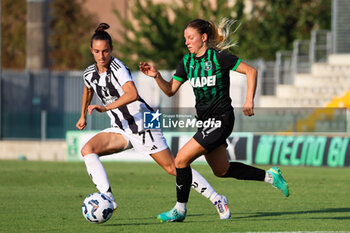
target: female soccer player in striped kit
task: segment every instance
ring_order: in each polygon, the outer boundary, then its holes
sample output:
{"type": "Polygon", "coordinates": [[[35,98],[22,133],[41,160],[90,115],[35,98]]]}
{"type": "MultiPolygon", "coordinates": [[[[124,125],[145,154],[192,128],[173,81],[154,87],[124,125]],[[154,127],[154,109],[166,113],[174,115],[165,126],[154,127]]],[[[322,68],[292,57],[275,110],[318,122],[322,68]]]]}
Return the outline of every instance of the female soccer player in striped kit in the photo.
{"type": "MultiPolygon", "coordinates": [[[[285,196],[289,196],[288,186],[277,167],[273,167],[267,171],[241,163],[228,161],[226,154],[226,140],[232,132],[235,118],[229,94],[230,80],[229,74],[231,70],[246,74],[248,88],[243,110],[245,116],[254,116],[254,98],[256,86],[257,72],[254,68],[241,61],[238,57],[221,51],[235,45],[228,40],[229,30],[234,21],[226,19],[222,19],[218,27],[212,22],[200,19],[195,19],[187,24],[184,31],[185,43],[189,51],[180,62],[173,77],[170,81],[165,81],[155,67],[143,62],[140,63],[140,70],[149,76],[153,77],[163,92],[169,96],[174,95],[183,83],[188,80],[192,86],[196,99],[196,108],[198,120],[203,121],[216,119],[221,122],[221,128],[212,123],[212,127],[199,128],[195,134],[180,150],[175,159],[175,164],[177,172],[176,182],[177,192],[177,203],[173,209],[157,216],[162,221],[183,221],[186,216],[186,207],[190,191],[192,176],[190,164],[199,156],[204,155],[214,174],[219,177],[230,177],[245,180],[265,181],[280,189],[285,196]]],[[[225,197],[224,206],[228,203],[225,197]]]]}
{"type": "MultiPolygon", "coordinates": [[[[83,147],[81,151],[89,175],[99,191],[106,194],[113,202],[115,210],[117,207],[106,172],[99,158],[101,156],[119,152],[132,147],[137,151],[144,154],[148,154],[169,174],[176,175],[174,158],[169,149],[161,130],[145,130],[143,127],[143,112],[153,111],[140,96],[135,86],[128,68],[119,60],[111,55],[113,47],[111,36],[105,31],[110,26],[102,22],[97,28],[91,39],[91,51],[94,57],[96,63],[88,67],[85,71],[83,75],[85,86],[83,92],[82,101],[81,116],[76,125],[79,130],[83,130],[86,125],[86,114],[95,110],[99,112],[106,112],[111,120],[111,127],[104,130],[92,137],[83,147]],[[103,105],[90,105],[94,93],[96,93],[103,105]]],[[[221,218],[225,218],[230,215],[229,209],[222,210],[221,204],[225,198],[217,193],[206,180],[196,171],[192,169],[193,179],[193,188],[211,201],[215,206],[221,218]]]]}

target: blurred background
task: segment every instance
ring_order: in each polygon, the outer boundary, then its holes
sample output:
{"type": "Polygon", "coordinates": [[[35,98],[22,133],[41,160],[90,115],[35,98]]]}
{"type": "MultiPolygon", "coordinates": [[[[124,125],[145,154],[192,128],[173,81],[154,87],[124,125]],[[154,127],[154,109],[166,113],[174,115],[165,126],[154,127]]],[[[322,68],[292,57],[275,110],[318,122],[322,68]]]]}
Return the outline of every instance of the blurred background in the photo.
{"type": "MultiPolygon", "coordinates": [[[[107,22],[112,27],[108,30],[114,41],[114,55],[123,61],[130,69],[141,96],[153,107],[161,109],[179,109],[194,108],[194,97],[190,85],[184,85],[173,99],[166,97],[151,79],[138,72],[138,61],[146,61],[157,65],[165,78],[170,79],[178,63],[187,50],[184,44],[183,30],[187,22],[195,18],[202,18],[218,22],[223,16],[238,20],[233,26],[237,29],[231,36],[239,45],[229,51],[258,70],[258,86],[256,100],[256,117],[243,118],[240,109],[245,99],[246,77],[235,72],[231,73],[231,95],[236,114],[235,133],[251,133],[255,136],[274,135],[306,135],[326,137],[325,148],[333,147],[348,157],[348,145],[350,129],[350,14],[350,0],[202,0],[180,0],[174,1],[154,0],[1,0],[0,108],[0,159],[69,160],[70,153],[79,156],[79,136],[67,137],[68,133],[76,130],[75,125],[80,115],[83,84],[82,71],[94,61],[89,49],[91,36],[100,22],[107,22]],[[332,145],[333,137],[343,140],[332,145]]],[[[94,132],[109,127],[109,120],[106,114],[94,114],[89,117],[86,131],[94,132]]],[[[296,154],[305,153],[297,142],[296,154]]],[[[256,154],[260,149],[254,146],[252,154],[256,154]]],[[[293,148],[290,140],[286,145],[293,148]]],[[[235,153],[249,153],[241,150],[235,153]]],[[[320,150],[316,148],[315,156],[320,150]]]]}

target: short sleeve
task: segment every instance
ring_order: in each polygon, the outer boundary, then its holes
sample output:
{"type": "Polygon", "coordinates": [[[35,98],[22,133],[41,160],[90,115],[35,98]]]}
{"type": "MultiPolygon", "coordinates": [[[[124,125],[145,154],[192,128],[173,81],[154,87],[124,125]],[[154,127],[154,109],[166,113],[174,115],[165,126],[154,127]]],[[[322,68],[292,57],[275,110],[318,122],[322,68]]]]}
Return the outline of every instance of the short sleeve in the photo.
{"type": "Polygon", "coordinates": [[[217,58],[219,62],[223,69],[231,70],[235,71],[241,62],[241,59],[234,55],[224,52],[221,51],[217,53],[217,58]]]}
{"type": "Polygon", "coordinates": [[[114,74],[117,77],[119,85],[122,86],[127,82],[129,81],[133,81],[131,75],[130,71],[127,66],[125,66],[122,62],[115,58],[114,58],[112,62],[111,63],[111,69],[114,74]]]}
{"type": "Polygon", "coordinates": [[[89,80],[91,80],[91,77],[94,71],[94,70],[93,66],[91,66],[86,69],[85,70],[83,73],[83,77],[84,85],[89,89],[93,88],[92,87],[91,84],[89,80]]]}
{"type": "Polygon", "coordinates": [[[187,79],[187,75],[184,65],[183,59],[182,58],[178,65],[176,69],[176,71],[174,75],[173,74],[173,79],[174,79],[181,82],[185,82],[187,79]]]}
{"type": "Polygon", "coordinates": [[[90,89],[92,88],[90,82],[88,82],[84,77],[84,83],[87,88],[90,89]]]}

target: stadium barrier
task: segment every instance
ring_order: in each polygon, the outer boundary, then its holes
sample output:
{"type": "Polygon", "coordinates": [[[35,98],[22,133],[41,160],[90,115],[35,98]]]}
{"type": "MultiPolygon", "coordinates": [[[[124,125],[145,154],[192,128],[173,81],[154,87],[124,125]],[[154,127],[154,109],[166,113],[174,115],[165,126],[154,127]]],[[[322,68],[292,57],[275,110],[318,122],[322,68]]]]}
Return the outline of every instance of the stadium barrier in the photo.
{"type": "MultiPolygon", "coordinates": [[[[228,145],[227,150],[229,159],[243,162],[248,164],[265,165],[302,166],[314,166],[343,167],[350,166],[350,150],[349,141],[350,137],[346,136],[341,136],[293,134],[288,135],[272,134],[240,133],[233,133],[227,140],[228,145]]],[[[97,131],[82,132],[76,131],[69,131],[66,136],[67,148],[67,161],[77,161],[82,160],[80,153],[82,147],[97,131]]],[[[183,132],[179,133],[171,132],[165,132],[164,135],[171,149],[174,154],[193,136],[192,132],[183,132]]],[[[150,157],[136,153],[132,148],[117,155],[106,156],[103,160],[132,161],[153,161],[150,157]]],[[[195,161],[200,162],[205,162],[203,156],[195,161]]]]}
{"type": "Polygon", "coordinates": [[[66,161],[67,153],[66,142],[63,140],[48,140],[44,141],[34,140],[0,140],[0,160],[22,160],[45,161],[66,161]]]}

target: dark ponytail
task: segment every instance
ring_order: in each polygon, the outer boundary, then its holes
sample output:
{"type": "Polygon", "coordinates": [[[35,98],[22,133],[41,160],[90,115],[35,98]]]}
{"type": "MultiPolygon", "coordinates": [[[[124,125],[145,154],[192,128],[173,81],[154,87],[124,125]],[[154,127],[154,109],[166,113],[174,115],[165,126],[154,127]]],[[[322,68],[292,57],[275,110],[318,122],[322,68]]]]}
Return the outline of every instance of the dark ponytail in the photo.
{"type": "Polygon", "coordinates": [[[113,49],[112,40],[110,35],[104,30],[107,30],[110,26],[108,24],[104,23],[100,23],[96,29],[95,28],[95,33],[92,35],[90,45],[92,48],[93,40],[103,40],[107,41],[111,49],[113,49]]]}

